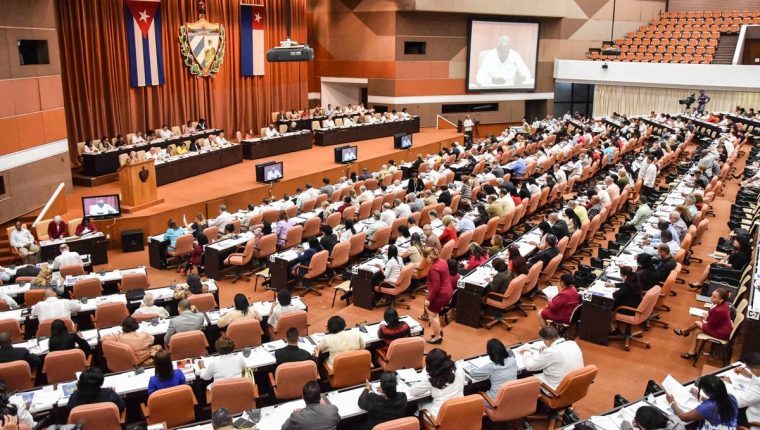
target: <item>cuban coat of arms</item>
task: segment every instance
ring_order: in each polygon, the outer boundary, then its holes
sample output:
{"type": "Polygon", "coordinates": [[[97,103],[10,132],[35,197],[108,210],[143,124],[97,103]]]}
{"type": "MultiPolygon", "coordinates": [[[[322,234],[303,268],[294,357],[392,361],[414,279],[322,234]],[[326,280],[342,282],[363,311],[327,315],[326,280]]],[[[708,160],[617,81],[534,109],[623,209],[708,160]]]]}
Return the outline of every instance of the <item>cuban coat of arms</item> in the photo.
{"type": "Polygon", "coordinates": [[[179,42],[185,65],[189,68],[190,72],[197,77],[213,77],[219,70],[223,62],[226,44],[225,31],[223,25],[216,23],[211,23],[204,18],[206,8],[202,8],[200,20],[180,26],[179,42]]]}

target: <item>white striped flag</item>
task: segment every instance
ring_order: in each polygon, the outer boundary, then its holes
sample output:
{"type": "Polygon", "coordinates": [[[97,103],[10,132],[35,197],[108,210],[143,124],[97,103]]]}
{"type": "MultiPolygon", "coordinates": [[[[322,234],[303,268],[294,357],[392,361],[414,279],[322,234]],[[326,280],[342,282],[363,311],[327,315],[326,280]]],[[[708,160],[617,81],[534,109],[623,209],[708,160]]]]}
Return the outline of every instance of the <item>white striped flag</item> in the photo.
{"type": "Polygon", "coordinates": [[[241,59],[241,72],[243,76],[260,76],[264,75],[265,62],[264,31],[266,19],[265,14],[265,9],[263,5],[241,4],[241,40],[240,47],[241,51],[240,55],[241,59]]]}
{"type": "Polygon", "coordinates": [[[133,87],[164,85],[164,73],[162,44],[160,0],[124,0],[127,35],[130,60],[130,80],[133,87]]]}

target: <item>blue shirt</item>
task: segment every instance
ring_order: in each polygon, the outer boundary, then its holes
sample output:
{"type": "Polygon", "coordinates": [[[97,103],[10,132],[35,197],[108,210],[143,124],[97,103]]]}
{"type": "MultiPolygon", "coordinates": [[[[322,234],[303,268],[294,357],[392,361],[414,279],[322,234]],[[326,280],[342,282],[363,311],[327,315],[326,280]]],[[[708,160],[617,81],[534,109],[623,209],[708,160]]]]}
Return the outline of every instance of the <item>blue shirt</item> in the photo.
{"type": "Polygon", "coordinates": [[[150,394],[157,390],[163,389],[186,384],[186,379],[183,372],[179,369],[175,369],[173,373],[172,378],[168,380],[159,380],[157,376],[152,376],[149,381],[148,394],[150,394]]]}
{"type": "Polygon", "coordinates": [[[526,167],[526,164],[523,158],[516,160],[508,165],[508,168],[512,171],[512,175],[516,176],[520,176],[524,175],[526,167]]]}
{"type": "Polygon", "coordinates": [[[169,228],[164,234],[164,239],[170,241],[169,248],[173,249],[175,246],[177,238],[185,234],[184,229],[178,228],[169,228]]]}
{"type": "Polygon", "coordinates": [[[738,405],[736,399],[733,395],[729,395],[732,408],[732,418],[728,421],[722,421],[718,412],[718,409],[715,401],[710,399],[704,401],[696,407],[696,411],[705,419],[700,422],[699,428],[710,427],[706,424],[708,423],[714,426],[723,425],[729,428],[737,429],[738,421],[738,405]]]}
{"type": "Polygon", "coordinates": [[[457,222],[456,227],[458,233],[463,233],[469,231],[475,230],[475,225],[473,221],[467,216],[463,216],[462,219],[457,222]]]}
{"type": "Polygon", "coordinates": [[[604,155],[608,155],[608,160],[607,164],[611,164],[612,163],[612,159],[614,155],[614,149],[611,147],[607,147],[602,150],[604,155]]]}

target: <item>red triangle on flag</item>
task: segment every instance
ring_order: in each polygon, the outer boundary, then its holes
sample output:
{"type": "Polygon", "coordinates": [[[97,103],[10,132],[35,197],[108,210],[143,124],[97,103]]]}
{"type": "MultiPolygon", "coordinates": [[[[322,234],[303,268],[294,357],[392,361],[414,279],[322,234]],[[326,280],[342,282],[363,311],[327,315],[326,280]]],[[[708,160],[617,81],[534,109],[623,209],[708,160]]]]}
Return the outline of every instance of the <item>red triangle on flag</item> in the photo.
{"type": "Polygon", "coordinates": [[[143,38],[147,38],[149,29],[152,24],[159,7],[160,7],[160,2],[153,1],[125,0],[126,5],[130,11],[135,21],[138,25],[141,31],[143,38]]]}

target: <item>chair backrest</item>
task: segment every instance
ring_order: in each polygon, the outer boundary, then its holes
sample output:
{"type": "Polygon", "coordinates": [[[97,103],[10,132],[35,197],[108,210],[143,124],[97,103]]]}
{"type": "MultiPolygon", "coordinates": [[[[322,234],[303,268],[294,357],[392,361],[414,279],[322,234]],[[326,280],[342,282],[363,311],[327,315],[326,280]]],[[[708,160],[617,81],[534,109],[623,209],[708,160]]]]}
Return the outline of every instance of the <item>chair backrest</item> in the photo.
{"type": "Polygon", "coordinates": [[[370,352],[363,348],[362,350],[341,352],[335,356],[332,367],[332,373],[329,377],[330,385],[333,389],[338,389],[363,383],[370,378],[370,373],[372,365],[370,352]]]}
{"type": "Polygon", "coordinates": [[[273,337],[272,341],[277,340],[284,339],[289,328],[293,327],[297,328],[299,332],[299,336],[308,336],[308,322],[307,320],[308,316],[306,311],[302,310],[296,310],[298,311],[293,311],[282,314],[277,322],[276,333],[273,337]]]}
{"type": "Polygon", "coordinates": [[[321,275],[326,272],[329,255],[328,250],[322,250],[313,255],[310,262],[309,266],[308,271],[304,276],[304,278],[311,279],[315,278],[321,275]]]}
{"type": "Polygon", "coordinates": [[[488,225],[487,227],[486,223],[475,228],[472,235],[471,242],[480,245],[483,243],[488,225]]]}
{"type": "Polygon", "coordinates": [[[302,235],[303,239],[311,238],[319,235],[320,231],[320,225],[321,221],[319,217],[315,216],[307,220],[304,224],[302,235]]]}
{"type": "Polygon", "coordinates": [[[374,426],[372,430],[419,430],[419,419],[415,417],[406,417],[384,422],[375,426],[374,426]]]}
{"type": "Polygon", "coordinates": [[[68,276],[80,276],[85,274],[84,266],[81,264],[74,264],[70,265],[64,265],[59,268],[60,276],[65,279],[68,276]]]}
{"type": "Polygon", "coordinates": [[[146,274],[142,273],[130,273],[122,275],[122,279],[119,286],[119,291],[124,292],[136,289],[147,289],[150,285],[149,279],[146,274]]]}
{"type": "Polygon", "coordinates": [[[493,217],[488,220],[484,234],[482,242],[490,241],[496,233],[498,229],[500,221],[500,217],[493,217]]]}
{"type": "Polygon", "coordinates": [[[64,323],[70,333],[76,332],[76,326],[73,321],[69,318],[52,318],[48,319],[39,321],[38,326],[36,333],[36,337],[50,337],[51,333],[51,328],[52,322],[57,319],[61,319],[64,323]]]}
{"type": "Polygon", "coordinates": [[[194,238],[192,234],[186,234],[177,238],[175,245],[174,255],[179,256],[189,254],[193,252],[194,246],[193,244],[194,238]]]}
{"type": "Polygon", "coordinates": [[[34,385],[30,366],[25,360],[18,360],[0,364],[0,377],[6,384],[8,392],[20,391],[32,389],[34,385]]]}
{"type": "Polygon", "coordinates": [[[425,341],[419,336],[395,339],[390,344],[387,351],[387,357],[388,361],[384,368],[387,371],[395,371],[399,369],[403,369],[410,368],[419,369],[424,366],[424,353],[425,341]]]}
{"type": "MultiPolygon", "coordinates": [[[[43,289],[29,289],[24,294],[24,304],[29,307],[33,306],[37,303],[44,300],[45,290],[43,289]]],[[[16,282],[20,284],[26,282],[30,282],[34,279],[27,281],[23,281],[18,278],[17,277],[16,282]]]]}
{"type": "MultiPolygon", "coordinates": [[[[458,242],[451,240],[442,246],[439,256],[442,259],[447,260],[451,259],[457,244],[458,242]]],[[[467,249],[469,248],[464,248],[467,249]]]]}
{"type": "Polygon", "coordinates": [[[227,408],[231,414],[236,415],[256,407],[255,397],[256,393],[256,387],[250,378],[243,378],[241,377],[216,381],[211,385],[209,396],[209,401],[212,413],[221,408],[227,408]]]}
{"type": "Polygon", "coordinates": [[[389,243],[390,239],[391,227],[387,226],[378,229],[374,232],[373,239],[371,243],[365,247],[370,250],[377,250],[383,247],[389,243]]]}
{"type": "Polygon", "coordinates": [[[451,399],[444,402],[439,411],[436,418],[438,425],[437,430],[451,430],[472,429],[481,428],[483,411],[484,410],[483,399],[477,394],[451,399]]]}
{"type": "Polygon", "coordinates": [[[359,233],[352,235],[350,239],[351,248],[350,249],[350,257],[356,256],[360,254],[364,251],[364,244],[366,240],[366,232],[359,232],[359,233]]]}
{"type": "Polygon", "coordinates": [[[196,306],[199,312],[206,313],[217,309],[217,304],[213,294],[211,293],[203,293],[201,294],[194,294],[188,297],[190,304],[196,306]]]}
{"type": "Polygon", "coordinates": [[[328,267],[332,269],[339,268],[343,266],[348,263],[351,249],[351,241],[347,242],[340,242],[333,247],[330,257],[328,267]]]}
{"type": "Polygon", "coordinates": [[[496,399],[493,399],[497,407],[485,410],[490,419],[495,422],[501,422],[512,421],[524,418],[535,413],[537,406],[537,401],[541,387],[541,381],[534,376],[505,382],[499,389],[496,399]]]}
{"type": "Polygon", "coordinates": [[[88,278],[81,279],[75,282],[72,293],[73,298],[93,298],[102,296],[103,288],[100,279],[96,277],[88,278]]]}
{"type": "Polygon", "coordinates": [[[171,359],[176,360],[204,356],[208,353],[207,349],[208,343],[203,331],[197,330],[190,331],[177,333],[172,336],[169,342],[168,348],[171,354],[171,359]]]}
{"type": "Polygon", "coordinates": [[[539,261],[531,266],[527,275],[526,281],[523,287],[522,292],[523,295],[527,294],[533,291],[537,287],[538,283],[539,276],[543,267],[543,262],[539,261]]]}
{"type": "Polygon", "coordinates": [[[111,402],[99,402],[101,403],[87,404],[74,407],[69,413],[67,424],[82,424],[84,428],[90,429],[115,430],[119,430],[122,428],[120,420],[120,416],[118,408],[115,403],[111,402]]]}
{"type": "Polygon", "coordinates": [[[298,245],[302,242],[302,238],[304,227],[300,225],[295,226],[291,226],[288,230],[286,234],[286,238],[282,248],[286,249],[298,245]]]}
{"type": "Polygon", "coordinates": [[[356,213],[356,208],[353,206],[349,206],[344,209],[342,215],[342,219],[349,219],[353,220],[356,213]]]}
{"type": "Polygon", "coordinates": [[[227,328],[226,336],[233,340],[237,349],[241,349],[247,347],[256,347],[261,345],[262,336],[263,334],[260,322],[254,319],[246,319],[232,322],[227,328]]]}
{"type": "Polygon", "coordinates": [[[69,381],[73,381],[77,379],[76,373],[84,371],[88,365],[84,352],[78,349],[72,349],[70,350],[49,352],[45,359],[42,372],[46,374],[48,384],[55,384],[69,381]]]}
{"type": "Polygon", "coordinates": [[[8,332],[11,336],[11,338],[14,343],[18,342],[22,342],[24,336],[19,323],[16,319],[4,319],[0,321],[0,332],[8,332]]]}
{"type": "Polygon", "coordinates": [[[137,357],[133,349],[127,345],[123,343],[110,340],[104,340],[101,344],[107,367],[110,372],[118,372],[130,370],[135,368],[139,362],[137,357]]]}
{"type": "Polygon", "coordinates": [[[334,212],[329,215],[325,221],[325,223],[329,226],[334,229],[340,224],[342,218],[342,214],[339,212],[334,212]]]}
{"type": "Polygon", "coordinates": [[[372,206],[372,200],[366,200],[359,205],[359,209],[357,217],[358,220],[368,219],[371,214],[372,206]]]}
{"type": "Polygon", "coordinates": [[[42,220],[35,225],[35,230],[38,240],[42,241],[43,240],[49,240],[48,231],[49,224],[54,220],[51,219],[45,219],[47,220],[42,220]]]}
{"type": "Polygon", "coordinates": [[[556,410],[565,408],[583,399],[587,393],[590,386],[593,383],[598,371],[596,365],[588,365],[582,368],[574,370],[566,375],[555,391],[559,395],[556,397],[548,398],[542,397],[549,407],[556,410]]]}
{"type": "Polygon", "coordinates": [[[399,231],[398,230],[400,226],[406,226],[408,222],[408,218],[406,217],[399,217],[394,220],[391,229],[390,239],[393,240],[397,239],[399,235],[399,231]]]}
{"type": "Polygon", "coordinates": [[[128,310],[125,303],[117,302],[112,302],[108,303],[104,303],[96,306],[94,318],[94,326],[99,329],[102,328],[111,327],[121,325],[124,320],[129,314],[128,310]]]}
{"type": "Polygon", "coordinates": [[[208,242],[208,243],[212,243],[216,241],[219,235],[219,228],[216,226],[212,226],[205,228],[202,232],[202,234],[207,238],[208,242]]]}
{"type": "Polygon", "coordinates": [[[539,278],[540,281],[549,281],[553,276],[560,264],[563,258],[563,254],[561,253],[556,256],[550,260],[546,267],[542,272],[539,278]]]}
{"type": "Polygon", "coordinates": [[[148,424],[166,423],[167,428],[172,428],[191,423],[196,420],[195,409],[197,402],[192,389],[189,385],[182,385],[159,390],[152,393],[149,397],[147,403],[147,408],[149,415],[147,419],[148,424]]]}
{"type": "Polygon", "coordinates": [[[313,360],[306,360],[304,361],[284,363],[277,366],[274,378],[275,383],[274,389],[276,400],[288,400],[301,398],[303,386],[308,382],[320,380],[316,364],[313,360]]]}

